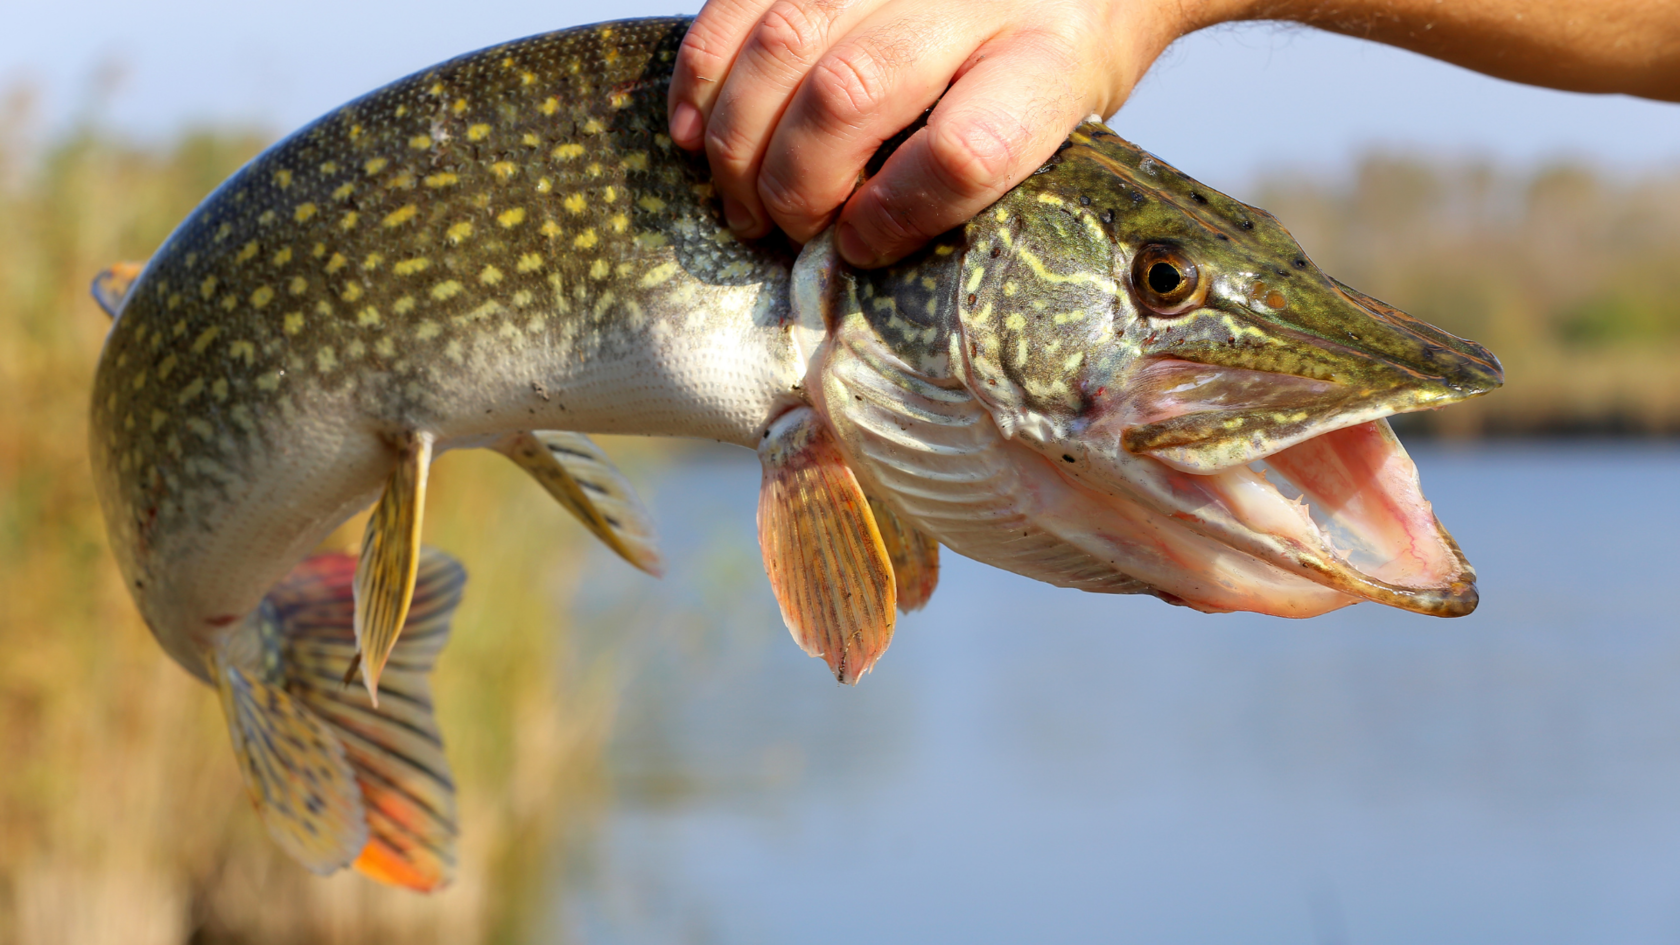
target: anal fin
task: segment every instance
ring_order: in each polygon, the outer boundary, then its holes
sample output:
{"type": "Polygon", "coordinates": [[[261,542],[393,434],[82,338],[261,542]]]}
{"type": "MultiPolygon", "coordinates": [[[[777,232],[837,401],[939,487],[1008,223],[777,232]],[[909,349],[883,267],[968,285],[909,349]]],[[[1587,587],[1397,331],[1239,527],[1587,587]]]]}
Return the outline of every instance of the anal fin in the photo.
{"type": "Polygon", "coordinates": [[[810,408],[799,407],[773,422],[758,450],[764,469],[758,511],[759,538],[767,573],[789,630],[805,652],[825,658],[839,682],[853,684],[870,669],[889,644],[896,620],[894,571],[869,503],[822,422],[810,408]]]}
{"type": "Polygon", "coordinates": [[[898,610],[905,613],[917,610],[925,606],[937,586],[939,574],[939,546],[937,541],[907,524],[890,508],[871,496],[869,503],[893,570],[898,610]]]}
{"type": "Polygon", "coordinates": [[[351,586],[357,561],[345,553],[320,555],[304,561],[270,596],[279,618],[281,662],[290,692],[336,732],[360,790],[367,823],[367,840],[353,863],[359,871],[381,881],[424,891],[436,889],[451,881],[456,863],[457,822],[455,788],[434,714],[428,676],[449,634],[449,623],[466,579],[462,567],[446,554],[429,548],[421,550],[412,600],[402,632],[385,665],[381,681],[382,701],[375,708],[367,691],[341,685],[339,668],[356,653],[351,586]]]}
{"type": "Polygon", "coordinates": [[[612,551],[636,567],[657,577],[663,573],[664,565],[650,515],[622,473],[586,435],[564,431],[534,431],[511,434],[493,446],[525,470],[612,551]]]}
{"type": "MultiPolygon", "coordinates": [[[[354,584],[355,612],[354,628],[360,656],[359,666],[372,702],[377,707],[380,676],[409,610],[420,554],[421,524],[433,443],[432,433],[417,431],[405,435],[397,450],[398,461],[367,524],[354,584]]],[[[352,674],[358,662],[350,661],[352,674]]]]}
{"type": "Polygon", "coordinates": [[[258,673],[237,667],[222,654],[215,656],[216,680],[236,756],[250,795],[271,836],[289,854],[312,872],[325,875],[351,864],[366,844],[367,828],[361,796],[344,747],[328,726],[275,681],[265,681],[258,673]]]}

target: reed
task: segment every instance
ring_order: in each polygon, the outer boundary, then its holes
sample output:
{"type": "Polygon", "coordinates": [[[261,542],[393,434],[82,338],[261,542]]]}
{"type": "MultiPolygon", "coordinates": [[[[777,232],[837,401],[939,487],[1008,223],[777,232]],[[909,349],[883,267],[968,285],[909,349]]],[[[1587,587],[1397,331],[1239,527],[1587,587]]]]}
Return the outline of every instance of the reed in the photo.
{"type": "Polygon", "coordinates": [[[601,756],[612,703],[600,673],[572,663],[564,616],[580,554],[577,529],[510,465],[488,455],[446,456],[438,465],[428,514],[428,541],[461,557],[471,575],[465,602],[434,680],[439,714],[460,789],[462,841],[459,881],[432,898],[384,888],[353,874],[322,880],[300,870],[268,841],[245,796],[214,695],[165,658],[132,608],[108,554],[86,460],[85,404],[107,319],[87,297],[90,276],[116,259],[143,259],[200,198],[265,142],[254,134],[190,134],[166,150],[127,147],[97,134],[78,134],[44,152],[23,153],[17,128],[0,128],[0,421],[0,941],[86,945],[239,942],[307,943],[524,941],[547,919],[570,839],[585,838],[601,797],[601,756]]]}

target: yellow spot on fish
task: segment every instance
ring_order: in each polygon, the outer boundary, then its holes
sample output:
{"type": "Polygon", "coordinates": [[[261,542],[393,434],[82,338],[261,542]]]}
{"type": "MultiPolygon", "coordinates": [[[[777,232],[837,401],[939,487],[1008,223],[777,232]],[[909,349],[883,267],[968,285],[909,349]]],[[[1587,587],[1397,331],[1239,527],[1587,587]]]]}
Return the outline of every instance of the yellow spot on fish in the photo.
{"type": "Polygon", "coordinates": [[[194,342],[191,349],[194,354],[202,354],[219,334],[221,330],[219,326],[213,325],[201,332],[194,342]]]}
{"type": "Polygon", "coordinates": [[[657,213],[664,209],[666,205],[662,199],[651,195],[646,195],[638,199],[637,204],[645,210],[652,213],[657,213]]]}
{"type": "Polygon", "coordinates": [[[599,120],[592,117],[586,121],[582,129],[583,133],[592,135],[601,133],[604,129],[604,127],[599,120]]]}
{"type": "Polygon", "coordinates": [[[389,163],[387,159],[383,157],[377,157],[369,160],[364,164],[364,173],[370,176],[377,174],[383,170],[389,163]]]}
{"type": "Polygon", "coordinates": [[[419,211],[415,204],[408,204],[387,215],[382,222],[383,226],[389,228],[395,227],[415,217],[419,211]]]}
{"type": "Polygon", "coordinates": [[[288,246],[276,252],[272,259],[273,266],[283,266],[289,263],[293,257],[293,252],[292,248],[288,246]]]}
{"type": "Polygon", "coordinates": [[[522,143],[530,147],[536,147],[540,145],[540,139],[533,133],[524,133],[521,139],[522,143]]]}
{"type": "Polygon", "coordinates": [[[429,267],[430,263],[429,259],[425,257],[417,257],[399,261],[393,268],[394,273],[401,276],[412,275],[423,271],[429,267]]]}
{"type": "Polygon", "coordinates": [[[331,175],[336,173],[339,169],[339,165],[334,161],[327,161],[320,165],[319,170],[322,175],[331,175]]]}
{"type": "Polygon", "coordinates": [[[401,189],[411,189],[415,182],[415,178],[413,174],[408,172],[403,172],[392,178],[386,185],[387,188],[392,190],[401,189]]]}
{"type": "Polygon", "coordinates": [[[591,248],[597,244],[599,240],[595,230],[591,228],[586,230],[574,239],[574,244],[577,248],[586,249],[591,248]]]}
{"type": "Polygon", "coordinates": [[[624,214],[615,214],[610,221],[611,226],[614,232],[621,233],[626,231],[629,222],[628,217],[624,214]]]}
{"type": "Polygon", "coordinates": [[[995,219],[1000,222],[1006,222],[1008,219],[1008,211],[1003,208],[999,208],[994,213],[995,219]]]}
{"type": "Polygon", "coordinates": [[[164,359],[158,366],[158,374],[160,381],[166,381],[173,370],[177,363],[177,359],[175,355],[171,354],[164,359]]]}
{"type": "Polygon", "coordinates": [[[528,71],[527,71],[521,73],[521,81],[523,85],[530,85],[536,83],[536,75],[528,71]]]}
{"type": "Polygon", "coordinates": [[[274,391],[279,387],[281,379],[283,375],[281,371],[269,371],[259,376],[256,382],[257,387],[263,391],[274,391]]]}
{"type": "Polygon", "coordinates": [[[437,336],[441,331],[440,326],[436,323],[428,320],[420,323],[416,329],[416,336],[420,341],[429,340],[437,336]]]}
{"type": "Polygon", "coordinates": [[[509,179],[516,173],[517,169],[513,163],[508,161],[499,161],[492,164],[490,168],[493,173],[505,180],[509,179]]]}
{"type": "Polygon", "coordinates": [[[434,299],[441,301],[449,299],[460,293],[463,287],[458,281],[448,280],[437,284],[432,288],[431,293],[434,299]]]}
{"type": "Polygon", "coordinates": [[[359,216],[356,211],[348,211],[341,219],[339,224],[342,229],[347,231],[353,229],[358,222],[359,216]]]}
{"type": "Polygon", "coordinates": [[[494,285],[502,281],[503,275],[501,271],[493,265],[486,265],[481,272],[479,278],[480,282],[486,285],[494,285]]]}
{"type": "Polygon", "coordinates": [[[431,147],[433,142],[429,135],[417,135],[410,138],[408,143],[412,149],[423,150],[431,147]]]}
{"type": "Polygon", "coordinates": [[[231,293],[222,297],[219,304],[226,311],[232,311],[238,304],[238,299],[231,293]]]}
{"type": "Polygon", "coordinates": [[[491,128],[488,124],[478,123],[469,127],[467,134],[469,140],[475,142],[481,141],[488,137],[491,132],[491,128]]]}
{"type": "Polygon", "coordinates": [[[544,101],[540,107],[540,111],[546,116],[552,116],[558,111],[559,105],[557,98],[551,96],[544,101]]]}
{"type": "Polygon", "coordinates": [[[934,251],[937,256],[946,256],[951,254],[955,250],[950,244],[942,244],[935,247],[934,251]]]}
{"type": "Polygon", "coordinates": [[[283,319],[283,327],[285,332],[291,335],[295,335],[301,331],[304,325],[304,317],[302,313],[295,311],[286,314],[283,319]]]}
{"type": "Polygon", "coordinates": [[[194,433],[204,439],[209,440],[214,434],[214,430],[209,423],[200,418],[195,417],[191,417],[186,420],[186,426],[194,433]]]}
{"type": "Polygon", "coordinates": [[[444,91],[444,87],[442,83],[435,80],[428,90],[429,94],[436,96],[442,95],[444,91]]]}
{"type": "Polygon", "coordinates": [[[966,283],[964,291],[970,293],[976,292],[984,276],[985,271],[983,267],[978,266],[971,270],[969,277],[966,283]]]}
{"type": "Polygon", "coordinates": [[[524,307],[530,304],[533,300],[533,293],[528,290],[520,290],[513,295],[512,300],[513,304],[517,307],[524,307]]]}
{"type": "Polygon", "coordinates": [[[293,179],[293,175],[291,171],[286,169],[280,169],[275,172],[273,179],[276,185],[282,189],[288,188],[291,184],[293,179]]]}
{"type": "Polygon", "coordinates": [[[515,226],[523,222],[526,216],[526,210],[522,207],[514,207],[498,215],[497,220],[502,227],[507,228],[515,226]]]}
{"type": "Polygon", "coordinates": [[[571,194],[566,197],[563,202],[564,207],[570,212],[574,214],[579,214],[583,213],[587,206],[587,199],[581,194],[571,194]]]}
{"type": "Polygon", "coordinates": [[[457,98],[450,108],[455,115],[460,115],[469,107],[467,101],[463,98],[457,98]]]}
{"type": "Polygon", "coordinates": [[[205,386],[203,378],[195,378],[195,379],[180,391],[177,397],[178,405],[185,405],[194,399],[203,392],[205,386]]]}
{"type": "Polygon", "coordinates": [[[452,242],[459,243],[463,241],[471,235],[473,231],[473,225],[467,221],[461,221],[451,226],[445,233],[452,242]]]}
{"type": "Polygon", "coordinates": [[[538,253],[530,252],[522,255],[519,260],[517,266],[517,271],[521,273],[527,273],[540,268],[543,264],[542,258],[538,253]]]}
{"type": "Polygon", "coordinates": [[[276,215],[272,209],[265,210],[259,215],[258,220],[259,224],[267,226],[275,221],[276,215]]]}
{"type": "Polygon", "coordinates": [[[228,351],[231,357],[244,359],[248,367],[253,361],[255,352],[254,346],[250,341],[238,340],[230,343],[228,351]]]}
{"type": "Polygon", "coordinates": [[[558,224],[551,220],[546,220],[540,229],[540,231],[544,236],[552,238],[561,235],[562,229],[558,224]]]}
{"type": "Polygon", "coordinates": [[[593,263],[590,270],[590,275],[592,278],[599,279],[605,278],[609,273],[610,269],[608,262],[604,259],[596,259],[593,263]]]}
{"type": "Polygon", "coordinates": [[[617,196],[617,192],[615,188],[611,186],[607,186],[602,193],[603,198],[605,202],[610,203],[614,202],[617,196]]]}
{"type": "Polygon", "coordinates": [[[363,289],[360,283],[356,282],[351,282],[346,285],[341,294],[341,298],[347,302],[356,302],[363,294],[363,289]]]}
{"type": "Polygon", "coordinates": [[[136,375],[132,385],[135,390],[140,390],[144,388],[147,378],[147,372],[141,369],[136,375]]]}
{"type": "Polygon", "coordinates": [[[405,117],[409,110],[406,104],[399,104],[395,110],[396,117],[405,117]]]}
{"type": "Polygon", "coordinates": [[[595,177],[601,176],[603,169],[601,164],[597,162],[593,162],[588,165],[586,169],[590,176],[595,177]]]}
{"type": "Polygon", "coordinates": [[[321,373],[329,372],[337,366],[337,360],[336,353],[331,346],[324,346],[316,351],[316,361],[318,369],[321,373]]]}
{"type": "Polygon", "coordinates": [[[463,349],[458,339],[452,339],[446,346],[445,353],[451,360],[460,363],[463,359],[463,349]]]}
{"type": "Polygon", "coordinates": [[[211,389],[212,394],[218,401],[224,401],[227,399],[229,387],[227,380],[220,378],[212,382],[211,389]]]}
{"type": "Polygon", "coordinates": [[[271,287],[264,285],[256,289],[252,294],[250,300],[252,306],[259,309],[264,307],[273,299],[275,294],[271,287]]]}
{"type": "Polygon", "coordinates": [[[294,295],[300,295],[307,291],[308,285],[308,281],[305,277],[301,276],[294,276],[290,281],[288,287],[289,292],[294,295]]]}
{"type": "Polygon", "coordinates": [[[675,261],[667,261],[649,270],[640,281],[640,285],[644,288],[651,288],[669,280],[680,268],[675,261]]]}
{"type": "Polygon", "coordinates": [[[168,421],[168,415],[161,410],[153,409],[151,416],[151,430],[155,433],[168,421]]]}
{"type": "Polygon", "coordinates": [[[348,261],[341,253],[334,253],[326,265],[325,269],[327,273],[332,274],[337,272],[342,269],[347,265],[348,261]]]}
{"type": "Polygon", "coordinates": [[[384,262],[384,256],[378,252],[374,252],[365,257],[362,264],[363,271],[370,271],[378,268],[384,262]]]}
{"type": "Polygon", "coordinates": [[[382,321],[382,318],[376,307],[369,306],[362,309],[357,315],[357,321],[359,326],[364,327],[370,327],[380,325],[382,321]]]}
{"type": "Polygon", "coordinates": [[[1024,316],[1018,312],[1012,312],[1005,317],[1005,327],[1010,330],[1020,330],[1024,328],[1026,324],[1024,316]]]}
{"type": "Polygon", "coordinates": [[[212,275],[207,277],[201,282],[200,289],[200,293],[202,298],[207,301],[213,297],[217,284],[217,280],[216,276],[212,275]]]}
{"type": "Polygon", "coordinates": [[[219,242],[231,234],[231,225],[227,223],[223,223],[218,229],[215,235],[215,240],[219,242]]]}
{"type": "Polygon", "coordinates": [[[552,157],[559,160],[571,160],[583,155],[585,150],[581,145],[574,143],[566,143],[558,146],[551,152],[552,157]]]}
{"type": "Polygon", "coordinates": [[[397,315],[402,315],[412,311],[415,306],[415,299],[411,296],[405,295],[397,300],[393,305],[393,310],[397,315]]]}
{"type": "MultiPolygon", "coordinates": [[[[353,194],[354,190],[353,184],[347,182],[335,189],[331,195],[335,200],[342,201],[349,198],[353,194]]],[[[309,215],[313,215],[313,209],[311,209],[309,215]]],[[[306,205],[312,208],[314,205],[306,205]]]]}
{"type": "Polygon", "coordinates": [[[439,188],[452,185],[458,183],[458,176],[452,172],[444,172],[427,176],[424,180],[426,186],[432,188],[439,188]]]}
{"type": "Polygon", "coordinates": [[[539,179],[536,189],[539,193],[545,194],[550,192],[552,188],[552,182],[547,176],[539,179]]]}
{"type": "Polygon", "coordinates": [[[244,245],[236,256],[236,262],[243,263],[248,261],[257,255],[259,247],[255,241],[251,241],[244,245]]]}

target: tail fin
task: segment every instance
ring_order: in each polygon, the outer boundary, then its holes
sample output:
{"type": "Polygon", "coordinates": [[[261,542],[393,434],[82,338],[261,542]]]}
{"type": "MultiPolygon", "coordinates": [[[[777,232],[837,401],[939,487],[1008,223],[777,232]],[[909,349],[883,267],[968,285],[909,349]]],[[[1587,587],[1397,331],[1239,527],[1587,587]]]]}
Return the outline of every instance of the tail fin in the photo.
{"type": "MultiPolygon", "coordinates": [[[[278,694],[279,704],[312,721],[331,743],[317,752],[324,759],[335,756],[355,787],[355,829],[295,815],[296,803],[278,807],[268,800],[276,793],[248,774],[247,781],[271,831],[291,854],[320,873],[351,864],[374,879],[423,891],[435,890],[451,881],[455,864],[456,820],[455,790],[435,718],[427,676],[448,637],[449,623],[465,581],[464,569],[445,553],[422,549],[412,605],[381,679],[381,702],[375,709],[365,688],[344,683],[344,670],[355,658],[353,581],[358,559],[348,554],[323,554],[304,561],[270,594],[264,610],[273,618],[264,622],[262,662],[273,679],[264,695],[278,694]],[[290,835],[334,835],[339,858],[302,856],[290,835]]],[[[236,728],[235,745],[243,760],[253,753],[247,747],[236,728]]],[[[261,768],[246,762],[248,773],[261,768]]]]}
{"type": "Polygon", "coordinates": [[[113,319],[118,316],[129,292],[144,267],[144,262],[123,261],[112,265],[97,275],[90,286],[90,291],[97,304],[113,319]]]}

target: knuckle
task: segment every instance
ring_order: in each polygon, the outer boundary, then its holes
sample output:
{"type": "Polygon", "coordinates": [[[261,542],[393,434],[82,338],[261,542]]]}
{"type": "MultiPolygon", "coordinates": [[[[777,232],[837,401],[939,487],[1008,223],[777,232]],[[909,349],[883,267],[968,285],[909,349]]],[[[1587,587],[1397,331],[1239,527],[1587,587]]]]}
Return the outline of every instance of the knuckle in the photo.
{"type": "Polygon", "coordinates": [[[1025,130],[1016,122],[989,115],[974,115],[930,127],[927,142],[928,162],[933,173],[953,193],[962,198],[969,199],[985,196],[1005,179],[1024,146],[1025,130]]]}
{"type": "Polygon", "coordinates": [[[811,105],[820,119],[829,123],[851,127],[860,124],[887,102],[888,71],[878,58],[861,48],[852,48],[824,58],[811,73],[807,79],[811,105]]]}
{"type": "Polygon", "coordinates": [[[777,62],[791,66],[804,65],[820,53],[826,31],[826,22],[810,14],[803,6],[790,0],[779,0],[766,11],[753,32],[751,43],[777,62]]]}
{"type": "Polygon", "coordinates": [[[720,163],[732,169],[745,168],[757,155],[757,142],[740,128],[726,121],[713,119],[705,129],[705,147],[708,155],[715,164],[720,163]]]}
{"type": "Polygon", "coordinates": [[[696,23],[687,33],[679,45],[676,68],[679,75],[686,72],[696,77],[704,77],[715,80],[727,65],[731,52],[722,38],[696,23]]]}
{"type": "Polygon", "coordinates": [[[760,172],[757,184],[758,197],[768,212],[780,222],[801,223],[815,215],[813,206],[808,194],[804,193],[798,185],[784,180],[780,174],[770,168],[760,172]]]}

